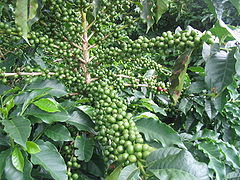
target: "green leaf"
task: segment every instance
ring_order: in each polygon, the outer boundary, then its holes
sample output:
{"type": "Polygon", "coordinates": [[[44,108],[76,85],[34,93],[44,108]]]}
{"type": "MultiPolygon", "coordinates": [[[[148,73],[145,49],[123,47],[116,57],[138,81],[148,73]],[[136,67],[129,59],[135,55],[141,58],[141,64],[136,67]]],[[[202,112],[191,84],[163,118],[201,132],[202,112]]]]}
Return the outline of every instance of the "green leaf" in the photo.
{"type": "Polygon", "coordinates": [[[221,161],[220,156],[221,156],[219,146],[213,143],[213,142],[207,141],[209,142],[201,142],[198,146],[198,148],[204,152],[208,156],[210,161],[209,160],[208,166],[215,171],[216,175],[216,180],[221,180],[225,178],[226,176],[226,170],[225,165],[223,161],[221,161]]]}
{"type": "Polygon", "coordinates": [[[195,82],[191,83],[191,84],[188,90],[189,93],[201,93],[202,91],[202,90],[206,89],[206,87],[205,82],[201,81],[199,81],[195,82]]]}
{"type": "Polygon", "coordinates": [[[151,111],[156,112],[154,113],[158,113],[158,112],[163,115],[166,116],[167,116],[167,115],[164,109],[158,106],[153,100],[149,99],[141,99],[142,105],[144,107],[151,111]]]}
{"type": "MultiPolygon", "coordinates": [[[[48,94],[48,91],[51,89],[47,88],[43,88],[45,89],[39,89],[32,91],[28,96],[24,96],[23,94],[22,98],[27,98],[23,100],[25,101],[24,102],[22,108],[22,113],[24,113],[28,107],[33,101],[38,99],[48,94]]],[[[18,101],[20,101],[19,98],[18,101]]]]}
{"type": "Polygon", "coordinates": [[[150,170],[150,172],[151,172],[160,180],[164,179],[165,180],[198,180],[198,178],[194,176],[187,172],[181,170],[173,169],[159,169],[157,170],[150,170]]]}
{"type": "Polygon", "coordinates": [[[34,154],[31,155],[31,162],[35,165],[39,165],[43,167],[46,171],[48,171],[55,180],[67,180],[68,178],[66,174],[67,174],[67,168],[65,164],[64,160],[61,155],[57,150],[55,146],[49,142],[45,142],[41,140],[36,142],[39,146],[41,150],[41,152],[34,154]]]}
{"type": "Polygon", "coordinates": [[[163,146],[170,146],[174,144],[179,146],[184,147],[183,143],[181,141],[180,137],[174,129],[164,123],[161,122],[154,119],[145,119],[145,118],[137,121],[136,124],[140,132],[144,133],[146,140],[149,141],[157,140],[160,141],[163,146]]]}
{"type": "Polygon", "coordinates": [[[62,84],[60,83],[56,80],[44,80],[38,79],[34,81],[29,85],[28,89],[36,89],[51,88],[51,90],[49,92],[50,95],[58,97],[61,97],[67,94],[66,89],[66,87],[62,84]]]}
{"type": "Polygon", "coordinates": [[[68,121],[70,117],[67,112],[63,111],[59,112],[49,113],[41,110],[33,106],[30,106],[27,110],[25,114],[27,115],[31,115],[36,117],[40,119],[44,122],[48,124],[51,124],[55,122],[64,122],[68,121]]]}
{"type": "Polygon", "coordinates": [[[11,151],[9,148],[8,150],[2,151],[0,153],[0,180],[1,178],[3,173],[6,163],[7,158],[10,156],[11,152],[11,151]]]}
{"type": "Polygon", "coordinates": [[[43,98],[39,100],[34,102],[33,104],[35,105],[42,110],[49,112],[60,112],[59,107],[58,109],[59,105],[54,99],[50,98],[43,98]]]}
{"type": "Polygon", "coordinates": [[[157,0],[156,3],[156,10],[155,14],[156,18],[156,24],[162,16],[168,9],[168,8],[170,1],[168,0],[157,0]]]}
{"type": "Polygon", "coordinates": [[[172,96],[175,106],[181,94],[181,92],[183,88],[185,78],[187,69],[190,62],[190,57],[193,51],[194,50],[190,49],[188,50],[187,50],[180,56],[179,57],[176,61],[173,70],[172,75],[170,79],[171,84],[170,87],[170,92],[172,96]]]}
{"type": "Polygon", "coordinates": [[[236,60],[235,68],[237,75],[239,75],[240,77],[240,52],[239,48],[238,48],[235,53],[234,56],[234,57],[237,61],[236,60]]]}
{"type": "Polygon", "coordinates": [[[73,140],[70,133],[67,128],[64,125],[58,124],[51,126],[44,131],[44,134],[48,137],[54,140],[55,141],[69,141],[73,140]]]}
{"type": "Polygon", "coordinates": [[[88,138],[81,136],[77,136],[75,140],[75,142],[74,147],[78,149],[76,151],[75,149],[75,154],[78,158],[80,161],[84,161],[87,162],[91,159],[93,152],[94,147],[94,143],[93,139],[88,138]]]}
{"type": "Polygon", "coordinates": [[[26,144],[27,140],[30,135],[31,131],[31,124],[29,120],[25,118],[21,117],[15,117],[10,120],[4,120],[3,123],[5,132],[7,132],[11,138],[13,138],[15,142],[21,145],[26,148],[26,144]]]}
{"type": "Polygon", "coordinates": [[[86,131],[93,132],[94,134],[94,130],[92,129],[94,126],[93,122],[91,120],[88,115],[87,116],[84,112],[80,111],[74,111],[71,116],[66,123],[67,123],[74,126],[80,131],[86,131]]]}
{"type": "Polygon", "coordinates": [[[93,14],[96,19],[98,12],[100,8],[101,2],[101,0],[93,0],[92,4],[93,8],[93,14]]]}
{"type": "Polygon", "coordinates": [[[149,165],[149,170],[154,170],[163,169],[161,170],[175,169],[183,171],[190,174],[199,180],[208,180],[208,168],[206,164],[204,163],[199,162],[194,159],[191,153],[185,150],[181,150],[178,154],[171,155],[165,156],[167,157],[160,158],[149,165]]]}
{"type": "Polygon", "coordinates": [[[28,0],[18,0],[16,1],[15,16],[15,22],[20,28],[21,26],[23,37],[28,43],[27,35],[29,31],[29,28],[27,23],[28,19],[28,0]]]}
{"type": "Polygon", "coordinates": [[[240,16],[240,1],[238,0],[230,0],[230,1],[234,6],[237,10],[240,16]]]}
{"type": "Polygon", "coordinates": [[[227,98],[228,92],[226,88],[220,95],[213,99],[213,103],[216,110],[220,112],[221,111],[222,111],[224,107],[227,102],[228,99],[227,98]]]}
{"type": "Polygon", "coordinates": [[[213,93],[221,93],[228,85],[232,83],[233,77],[233,76],[235,73],[235,66],[236,60],[234,57],[234,52],[232,51],[230,52],[220,51],[213,54],[213,55],[209,57],[206,63],[205,70],[206,74],[205,81],[208,86],[213,93]]]}
{"type": "Polygon", "coordinates": [[[147,23],[147,32],[154,23],[153,5],[154,5],[152,0],[143,0],[142,2],[142,6],[143,8],[141,14],[141,18],[143,18],[147,23]]]}
{"type": "Polygon", "coordinates": [[[24,164],[24,158],[21,152],[18,148],[19,147],[15,147],[13,153],[12,151],[12,155],[11,157],[13,166],[18,170],[22,172],[23,172],[24,164]]]}
{"type": "Polygon", "coordinates": [[[119,166],[116,168],[114,170],[110,175],[106,177],[106,180],[118,180],[118,178],[121,172],[122,168],[121,164],[120,166],[119,166]]]}
{"type": "Polygon", "coordinates": [[[24,165],[23,173],[18,170],[14,167],[12,163],[11,156],[8,157],[6,161],[6,165],[4,171],[5,175],[8,180],[33,180],[32,176],[31,178],[32,165],[28,160],[26,155],[24,154],[23,153],[24,161],[25,167],[24,165]]]}
{"type": "Polygon", "coordinates": [[[182,99],[181,100],[181,101],[179,105],[179,110],[182,111],[186,116],[186,114],[191,108],[193,104],[193,102],[192,101],[185,98],[184,98],[182,99]]]}
{"type": "Polygon", "coordinates": [[[40,152],[41,150],[39,146],[34,142],[30,141],[27,141],[26,144],[27,149],[26,147],[26,149],[29,154],[35,154],[40,152]]]}
{"type": "Polygon", "coordinates": [[[2,16],[2,12],[4,8],[4,3],[0,2],[0,19],[2,16]]]}
{"type": "Polygon", "coordinates": [[[167,157],[171,155],[175,155],[179,153],[181,150],[181,149],[173,147],[168,147],[164,148],[160,148],[153,152],[148,156],[146,161],[149,163],[151,163],[157,160],[159,160],[167,157]]]}
{"type": "Polygon", "coordinates": [[[132,165],[129,165],[123,168],[121,171],[117,180],[139,180],[140,178],[140,171],[138,167],[134,164],[130,164],[132,165]]]}
{"type": "Polygon", "coordinates": [[[234,168],[238,168],[239,170],[240,166],[240,158],[239,151],[233,146],[227,143],[220,143],[218,144],[221,149],[222,152],[224,153],[226,160],[232,164],[234,168]]]}
{"type": "Polygon", "coordinates": [[[212,101],[206,99],[205,102],[205,111],[210,119],[213,119],[218,114],[217,110],[216,110],[214,105],[212,101]]]}
{"type": "Polygon", "coordinates": [[[28,20],[30,20],[34,18],[36,16],[38,7],[38,0],[30,0],[29,3],[29,13],[28,20]]]}

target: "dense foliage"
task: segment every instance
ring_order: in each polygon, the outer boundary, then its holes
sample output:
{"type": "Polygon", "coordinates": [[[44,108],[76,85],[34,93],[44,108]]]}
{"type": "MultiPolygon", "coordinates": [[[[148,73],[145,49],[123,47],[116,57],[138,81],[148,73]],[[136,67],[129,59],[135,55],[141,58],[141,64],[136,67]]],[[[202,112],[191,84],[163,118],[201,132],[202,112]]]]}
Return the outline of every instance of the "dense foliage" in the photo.
{"type": "Polygon", "coordinates": [[[136,1],[120,0],[115,1],[105,0],[21,0],[11,1],[5,0],[0,3],[0,155],[0,177],[7,180],[46,179],[85,179],[129,180],[148,179],[204,180],[211,179],[240,179],[240,169],[239,138],[240,134],[239,107],[239,65],[240,57],[239,48],[240,38],[239,21],[240,5],[237,0],[224,1],[212,0],[199,1],[151,0],[136,1]]]}

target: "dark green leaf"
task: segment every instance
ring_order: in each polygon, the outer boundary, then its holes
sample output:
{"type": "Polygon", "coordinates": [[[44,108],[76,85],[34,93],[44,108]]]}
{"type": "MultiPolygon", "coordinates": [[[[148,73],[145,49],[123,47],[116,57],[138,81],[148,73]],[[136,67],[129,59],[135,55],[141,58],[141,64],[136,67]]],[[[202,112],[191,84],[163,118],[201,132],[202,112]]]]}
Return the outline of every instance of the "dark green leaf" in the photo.
{"type": "Polygon", "coordinates": [[[230,1],[234,6],[237,10],[240,16],[240,1],[238,0],[230,0],[230,1]]]}
{"type": "Polygon", "coordinates": [[[160,169],[156,170],[149,170],[160,180],[164,179],[165,180],[198,180],[198,178],[185,171],[174,169],[160,169]]]}
{"type": "Polygon", "coordinates": [[[215,144],[212,142],[203,142],[198,145],[198,148],[204,152],[208,156],[210,161],[209,160],[208,166],[215,171],[216,175],[216,180],[221,180],[225,178],[226,176],[226,169],[224,163],[221,161],[220,156],[221,156],[219,147],[215,144]]]}
{"type": "Polygon", "coordinates": [[[60,111],[58,107],[59,107],[59,105],[54,99],[50,98],[43,98],[39,100],[34,102],[33,104],[42,110],[49,112],[60,112],[60,111]]]}
{"type": "Polygon", "coordinates": [[[132,165],[129,165],[123,168],[121,171],[117,180],[139,180],[140,178],[140,171],[138,167],[134,164],[130,164],[132,165]]]}
{"type": "Polygon", "coordinates": [[[32,165],[28,160],[26,155],[24,153],[23,155],[24,159],[24,163],[25,165],[23,171],[23,173],[17,170],[13,165],[11,160],[11,156],[8,157],[6,161],[6,165],[4,171],[5,175],[8,180],[33,180],[32,176],[31,178],[32,165]]]}
{"type": "Polygon", "coordinates": [[[214,106],[213,102],[209,100],[205,100],[205,110],[207,114],[210,119],[213,119],[218,113],[214,106]]]}
{"type": "Polygon", "coordinates": [[[50,95],[54,96],[59,97],[63,96],[67,94],[66,89],[64,85],[60,83],[55,80],[44,80],[38,79],[36,80],[31,84],[30,85],[28,88],[29,89],[36,89],[51,88],[51,90],[49,92],[50,95]]]}
{"type": "Polygon", "coordinates": [[[149,141],[157,140],[161,142],[164,147],[166,146],[170,146],[174,144],[184,147],[183,143],[181,141],[180,137],[174,129],[164,123],[161,122],[154,119],[141,119],[136,122],[136,126],[137,125],[139,131],[143,133],[144,133],[146,140],[149,141]]]}
{"type": "Polygon", "coordinates": [[[31,124],[29,120],[25,118],[21,117],[15,117],[10,120],[5,120],[3,121],[4,129],[7,132],[11,138],[13,138],[15,142],[21,145],[26,148],[26,144],[27,140],[30,135],[31,131],[31,124]]]}
{"type": "Polygon", "coordinates": [[[54,140],[55,141],[69,141],[73,140],[70,133],[67,128],[64,125],[58,124],[51,126],[44,131],[44,134],[48,137],[54,140]]]}
{"type": "Polygon", "coordinates": [[[118,178],[121,172],[122,168],[121,164],[120,166],[119,166],[116,168],[114,170],[110,175],[106,177],[106,180],[118,180],[118,178]]]}
{"type": "Polygon", "coordinates": [[[31,115],[36,117],[40,119],[44,122],[48,124],[51,124],[55,122],[64,122],[68,121],[70,117],[67,112],[63,111],[59,112],[51,113],[46,112],[39,109],[34,106],[30,106],[30,108],[28,108],[25,114],[27,115],[31,115]]]}
{"type": "Polygon", "coordinates": [[[100,8],[101,2],[101,0],[93,0],[92,4],[93,6],[93,14],[96,19],[96,17],[100,8]]]}
{"type": "Polygon", "coordinates": [[[205,69],[206,75],[205,79],[206,83],[210,89],[213,93],[221,93],[228,85],[232,83],[233,77],[233,76],[235,73],[235,67],[236,59],[234,58],[234,54],[233,50],[232,52],[219,51],[208,58],[205,69]]]}
{"type": "Polygon", "coordinates": [[[66,123],[67,123],[74,126],[80,131],[87,131],[94,132],[92,128],[94,127],[94,125],[92,121],[91,120],[88,115],[87,116],[84,112],[78,111],[74,111],[71,116],[66,123]]]}
{"type": "Polygon", "coordinates": [[[28,20],[30,20],[34,18],[36,16],[38,7],[38,0],[30,0],[29,3],[29,13],[28,20]]]}
{"type": "Polygon", "coordinates": [[[143,18],[147,23],[147,32],[154,23],[153,5],[154,5],[152,0],[143,0],[142,2],[142,6],[143,8],[141,14],[141,18],[143,18]]]}
{"type": "Polygon", "coordinates": [[[164,169],[162,170],[175,169],[180,170],[190,174],[199,180],[208,180],[208,169],[206,164],[196,161],[193,157],[191,153],[185,150],[181,150],[178,154],[176,154],[164,157],[161,160],[160,158],[152,163],[150,165],[148,169],[151,170],[164,169]]]}
{"type": "Polygon", "coordinates": [[[17,0],[16,2],[15,17],[15,21],[18,26],[21,27],[22,31],[23,37],[28,43],[27,35],[29,31],[29,28],[27,23],[28,19],[28,1],[26,0],[17,0]]]}
{"type": "Polygon", "coordinates": [[[235,53],[234,56],[237,61],[236,60],[235,68],[236,72],[240,77],[240,53],[239,48],[238,48],[235,53]]]}
{"type": "Polygon", "coordinates": [[[15,168],[20,171],[23,172],[24,166],[24,158],[21,151],[17,148],[19,147],[15,147],[12,153],[11,160],[12,158],[12,163],[15,168]]]}
{"type": "Polygon", "coordinates": [[[202,90],[206,89],[206,85],[205,82],[202,81],[199,81],[195,82],[191,83],[191,84],[188,90],[189,93],[201,93],[202,91],[202,90]]]}
{"type": "Polygon", "coordinates": [[[9,148],[8,150],[2,151],[0,153],[0,179],[1,179],[5,166],[7,158],[10,156],[11,152],[11,151],[9,148]]]}
{"type": "Polygon", "coordinates": [[[64,160],[61,155],[57,150],[55,146],[49,142],[40,141],[36,141],[39,146],[41,150],[41,152],[34,154],[31,155],[31,160],[34,165],[39,165],[43,167],[46,171],[48,171],[55,180],[66,180],[68,179],[66,173],[67,175],[67,168],[65,164],[64,160]]]}
{"type": "Polygon", "coordinates": [[[88,138],[81,136],[77,136],[75,140],[74,148],[75,146],[77,149],[76,151],[75,149],[75,154],[78,158],[80,161],[84,161],[87,162],[91,159],[93,152],[94,147],[94,143],[93,139],[88,138]]]}
{"type": "Polygon", "coordinates": [[[5,85],[1,84],[0,85],[0,95],[1,95],[6,91],[10,90],[11,88],[5,85]]]}
{"type": "Polygon", "coordinates": [[[233,146],[227,143],[221,143],[219,144],[218,144],[225,156],[227,161],[231,162],[231,164],[232,164],[234,168],[240,168],[240,155],[238,150],[233,146]]]}
{"type": "Polygon", "coordinates": [[[27,149],[26,147],[26,149],[29,154],[35,154],[40,152],[41,150],[39,146],[34,142],[30,141],[27,141],[26,144],[27,149]]]}
{"type": "Polygon", "coordinates": [[[193,102],[192,101],[185,98],[181,99],[181,101],[179,105],[179,110],[183,112],[185,114],[190,110],[193,104],[193,102]]]}
{"type": "Polygon", "coordinates": [[[181,150],[181,149],[173,147],[168,147],[164,148],[160,148],[150,154],[147,158],[147,162],[150,163],[154,162],[154,161],[162,159],[167,157],[171,155],[175,155],[179,153],[181,150]]]}
{"type": "Polygon", "coordinates": [[[167,0],[157,0],[156,3],[156,14],[155,12],[156,16],[156,24],[162,16],[168,9],[169,3],[171,1],[167,0]]]}
{"type": "Polygon", "coordinates": [[[183,88],[185,78],[188,65],[190,61],[190,57],[192,53],[192,51],[194,50],[190,49],[186,51],[176,60],[173,70],[172,75],[170,81],[171,82],[170,91],[170,92],[171,93],[175,106],[181,94],[181,92],[183,88]]]}
{"type": "Polygon", "coordinates": [[[214,106],[216,110],[220,112],[221,111],[222,111],[224,107],[227,102],[227,98],[228,92],[227,90],[224,90],[220,95],[213,99],[214,106]]]}

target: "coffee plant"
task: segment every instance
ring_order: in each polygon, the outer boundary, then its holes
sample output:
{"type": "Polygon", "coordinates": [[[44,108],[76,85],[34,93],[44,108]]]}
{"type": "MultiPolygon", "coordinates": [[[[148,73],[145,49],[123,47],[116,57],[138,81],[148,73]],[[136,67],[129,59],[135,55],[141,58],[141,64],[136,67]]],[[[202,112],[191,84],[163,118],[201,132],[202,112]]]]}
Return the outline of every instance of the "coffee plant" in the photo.
{"type": "Polygon", "coordinates": [[[1,0],[0,5],[0,152],[0,179],[13,180],[39,179],[74,180],[143,180],[147,179],[176,180],[240,179],[240,160],[239,147],[240,143],[239,98],[239,55],[240,32],[237,22],[240,11],[240,5],[237,0],[224,1],[212,0],[201,2],[186,0],[181,2],[172,0],[149,0],[137,1],[119,0],[115,1],[105,0],[1,0]],[[201,16],[196,14],[195,10],[202,12],[201,16]],[[225,13],[232,14],[231,18],[226,17],[225,13]],[[191,10],[187,9],[187,4],[191,4],[191,10]],[[197,23],[203,17],[201,25],[197,23]]]}

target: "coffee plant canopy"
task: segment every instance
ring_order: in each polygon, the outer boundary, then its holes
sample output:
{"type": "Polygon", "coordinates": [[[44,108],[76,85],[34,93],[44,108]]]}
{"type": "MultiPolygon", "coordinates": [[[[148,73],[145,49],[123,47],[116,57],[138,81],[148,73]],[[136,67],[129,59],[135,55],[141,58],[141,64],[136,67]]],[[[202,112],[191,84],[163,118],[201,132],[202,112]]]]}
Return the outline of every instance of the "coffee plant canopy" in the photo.
{"type": "Polygon", "coordinates": [[[239,112],[240,38],[240,4],[238,0],[206,0],[202,1],[184,0],[115,0],[1,0],[0,6],[0,180],[45,180],[50,179],[63,180],[209,180],[240,179],[240,116],[239,112]]]}

